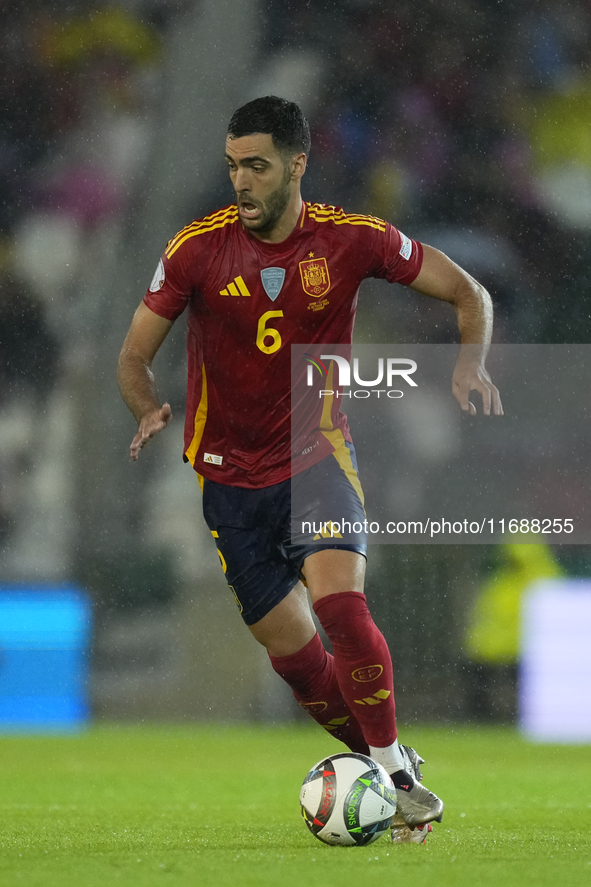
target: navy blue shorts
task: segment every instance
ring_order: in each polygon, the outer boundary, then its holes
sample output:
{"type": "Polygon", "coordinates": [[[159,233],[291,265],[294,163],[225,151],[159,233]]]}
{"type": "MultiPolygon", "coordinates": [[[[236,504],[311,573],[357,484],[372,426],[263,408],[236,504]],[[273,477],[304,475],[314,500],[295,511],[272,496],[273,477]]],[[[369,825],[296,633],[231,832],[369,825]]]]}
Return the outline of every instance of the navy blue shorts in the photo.
{"type": "Polygon", "coordinates": [[[366,554],[366,534],[362,528],[365,520],[362,490],[358,480],[354,446],[347,443],[316,465],[288,480],[268,487],[252,490],[203,479],[203,511],[205,520],[214,538],[227,581],[243,619],[249,625],[255,624],[274,608],[298,582],[305,557],[323,549],[341,549],[366,554]]]}

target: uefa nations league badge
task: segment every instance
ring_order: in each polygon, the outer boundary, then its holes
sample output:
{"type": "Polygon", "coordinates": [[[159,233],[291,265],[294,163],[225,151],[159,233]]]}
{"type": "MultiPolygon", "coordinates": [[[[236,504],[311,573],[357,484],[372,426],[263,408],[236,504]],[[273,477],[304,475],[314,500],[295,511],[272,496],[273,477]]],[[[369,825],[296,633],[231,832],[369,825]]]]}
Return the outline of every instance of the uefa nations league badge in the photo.
{"type": "Polygon", "coordinates": [[[272,301],[275,301],[281,290],[284,282],[286,273],[285,269],[278,267],[263,268],[260,273],[263,286],[266,293],[272,301]]]}

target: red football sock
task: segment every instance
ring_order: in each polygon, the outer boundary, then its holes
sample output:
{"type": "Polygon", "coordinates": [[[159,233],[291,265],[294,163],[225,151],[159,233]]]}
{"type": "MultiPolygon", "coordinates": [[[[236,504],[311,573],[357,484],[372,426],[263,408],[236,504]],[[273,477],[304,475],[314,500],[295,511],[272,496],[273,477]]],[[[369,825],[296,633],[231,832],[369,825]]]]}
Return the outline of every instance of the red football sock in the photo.
{"type": "Polygon", "coordinates": [[[314,604],[314,609],[333,647],[336,676],[345,701],[360,723],[365,739],[369,745],[380,748],[388,746],[394,742],[397,736],[395,714],[393,676],[390,652],[383,636],[373,621],[367,606],[365,595],[357,592],[341,592],[323,597],[314,604]]]}
{"type": "Polygon", "coordinates": [[[297,701],[311,716],[317,722],[333,735],[347,745],[351,751],[369,755],[369,749],[360,726],[344,700],[336,677],[333,658],[326,650],[318,633],[306,646],[296,653],[285,657],[269,657],[274,671],[289,684],[297,701]]]}

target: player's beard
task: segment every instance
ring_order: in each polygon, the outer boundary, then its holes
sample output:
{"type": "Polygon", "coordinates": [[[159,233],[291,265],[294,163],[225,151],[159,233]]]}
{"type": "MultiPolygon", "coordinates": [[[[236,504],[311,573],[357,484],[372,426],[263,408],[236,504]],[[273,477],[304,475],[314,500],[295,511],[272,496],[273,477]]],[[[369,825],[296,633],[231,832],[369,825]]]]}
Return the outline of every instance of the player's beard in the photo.
{"type": "Polygon", "coordinates": [[[288,168],[286,165],[282,181],[276,190],[271,193],[265,202],[255,201],[248,195],[240,196],[238,202],[242,199],[252,204],[261,210],[261,214],[259,218],[249,222],[246,226],[249,230],[259,233],[268,234],[273,230],[280,220],[288,206],[290,199],[290,184],[291,176],[288,168]]]}

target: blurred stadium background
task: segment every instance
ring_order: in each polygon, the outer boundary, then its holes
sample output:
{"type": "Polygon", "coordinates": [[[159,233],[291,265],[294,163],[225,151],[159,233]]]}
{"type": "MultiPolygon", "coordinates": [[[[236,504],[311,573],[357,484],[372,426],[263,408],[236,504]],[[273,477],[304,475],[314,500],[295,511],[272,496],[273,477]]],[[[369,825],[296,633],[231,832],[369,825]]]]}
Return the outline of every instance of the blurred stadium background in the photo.
{"type": "MultiPolygon", "coordinates": [[[[143,719],[282,720],[300,715],[237,616],[200,514],[197,484],[180,458],[185,377],[183,323],[178,323],[156,367],[163,396],[172,403],[177,421],[133,466],[126,455],[135,427],[116,391],[115,364],[124,333],[167,240],[185,223],[233,200],[220,154],[227,121],[236,106],[271,91],[301,102],[312,123],[313,147],[303,196],[384,217],[412,236],[441,248],[489,287],[497,304],[496,342],[589,342],[591,235],[591,9],[585,0],[396,0],[128,0],[124,2],[30,0],[27,4],[0,4],[3,45],[0,63],[0,582],[25,587],[69,583],[86,590],[92,602],[91,703],[96,717],[143,719]]],[[[591,554],[585,546],[545,550],[525,564],[517,546],[378,546],[372,551],[368,590],[393,651],[402,720],[514,719],[516,649],[481,661],[465,639],[471,613],[481,589],[507,579],[516,595],[536,576],[591,575],[591,554]]],[[[446,342],[455,336],[449,312],[368,280],[363,291],[356,330],[357,342],[446,342]]]]}

